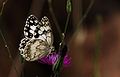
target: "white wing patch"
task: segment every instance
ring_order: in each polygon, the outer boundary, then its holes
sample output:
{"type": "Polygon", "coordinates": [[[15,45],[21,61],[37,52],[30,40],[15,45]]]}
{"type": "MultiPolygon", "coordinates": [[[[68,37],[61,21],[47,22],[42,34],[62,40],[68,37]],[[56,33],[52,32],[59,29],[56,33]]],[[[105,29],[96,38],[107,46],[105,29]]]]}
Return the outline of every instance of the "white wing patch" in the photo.
{"type": "Polygon", "coordinates": [[[45,56],[50,54],[53,49],[51,48],[53,48],[52,43],[53,45],[53,36],[49,20],[46,16],[43,17],[39,23],[38,19],[33,15],[31,15],[27,18],[26,23],[24,29],[24,34],[25,38],[22,39],[20,44],[19,47],[20,53],[25,60],[30,61],[34,61],[39,59],[37,58],[41,58],[45,56]]]}

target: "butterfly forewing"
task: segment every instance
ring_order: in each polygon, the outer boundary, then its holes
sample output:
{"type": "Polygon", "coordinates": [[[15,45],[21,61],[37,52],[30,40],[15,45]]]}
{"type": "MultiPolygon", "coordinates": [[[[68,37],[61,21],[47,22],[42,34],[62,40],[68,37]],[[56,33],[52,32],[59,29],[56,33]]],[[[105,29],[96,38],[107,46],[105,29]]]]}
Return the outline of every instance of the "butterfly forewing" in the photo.
{"type": "Polygon", "coordinates": [[[45,41],[50,45],[54,44],[53,43],[53,37],[51,28],[49,20],[45,15],[41,20],[41,22],[38,21],[38,20],[34,15],[30,15],[27,19],[26,24],[24,28],[24,34],[26,38],[29,38],[34,39],[35,38],[40,39],[45,41]]]}
{"type": "Polygon", "coordinates": [[[39,27],[39,22],[37,18],[33,15],[31,15],[27,18],[26,23],[24,29],[24,34],[26,38],[33,38],[34,34],[35,36],[35,31],[37,28],[38,25],[39,27]]]}
{"type": "Polygon", "coordinates": [[[46,16],[44,16],[41,21],[41,22],[43,25],[43,29],[44,29],[43,33],[45,34],[47,43],[50,45],[54,44],[53,43],[53,37],[51,27],[49,20],[46,16]]]}

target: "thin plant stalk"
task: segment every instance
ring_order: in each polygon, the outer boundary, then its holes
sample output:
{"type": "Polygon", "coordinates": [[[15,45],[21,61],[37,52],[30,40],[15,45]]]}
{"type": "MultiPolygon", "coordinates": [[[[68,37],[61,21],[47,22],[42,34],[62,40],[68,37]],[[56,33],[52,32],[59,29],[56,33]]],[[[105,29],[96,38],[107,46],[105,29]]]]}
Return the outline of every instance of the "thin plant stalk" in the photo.
{"type": "MultiPolygon", "coordinates": [[[[82,17],[81,15],[81,18],[77,24],[76,25],[76,29],[72,37],[76,37],[77,32],[81,30],[82,28],[82,24],[85,19],[92,8],[94,4],[95,0],[91,0],[91,1],[86,11],[83,15],[82,17]]],[[[74,39],[69,40],[72,41],[74,39]]]]}
{"type": "Polygon", "coordinates": [[[80,25],[82,24],[84,20],[87,16],[91,9],[94,3],[94,0],[91,0],[91,1],[85,13],[81,18],[77,25],[77,29],[79,29],[80,25]]]}
{"type": "Polygon", "coordinates": [[[0,11],[0,15],[1,17],[5,6],[8,1],[9,0],[5,0],[2,4],[2,7],[0,11]]]}
{"type": "MultiPolygon", "coordinates": [[[[65,26],[64,31],[62,34],[58,24],[55,16],[51,5],[51,0],[47,1],[49,2],[49,8],[54,21],[55,22],[59,33],[61,38],[61,42],[59,47],[59,51],[60,53],[64,53],[62,50],[61,52],[61,50],[65,44],[65,40],[66,32],[68,27],[69,19],[70,21],[71,8],[71,4],[70,0],[67,1],[67,4],[66,9],[68,14],[65,26]]],[[[63,63],[64,57],[65,56],[60,55],[56,63],[54,64],[53,69],[53,73],[52,77],[60,77],[60,71],[63,63]]],[[[66,54],[67,53],[65,53],[65,54],[66,54]]]]}
{"type": "MultiPolygon", "coordinates": [[[[7,46],[7,41],[6,41],[4,36],[0,28],[0,34],[2,37],[3,41],[5,45],[6,50],[7,48],[8,55],[11,61],[13,62],[13,58],[10,51],[8,44],[7,46]]],[[[2,16],[3,12],[5,6],[8,1],[9,0],[5,0],[2,4],[2,7],[0,11],[0,18],[2,16]]],[[[19,77],[17,69],[15,65],[13,65],[13,66],[18,77],[19,77]]]]}
{"type": "Polygon", "coordinates": [[[102,21],[102,19],[99,15],[96,17],[97,19],[96,32],[96,44],[95,51],[93,59],[93,64],[94,68],[93,73],[93,77],[100,77],[100,72],[99,63],[100,49],[100,42],[101,42],[100,38],[101,38],[100,25],[102,21]]]}
{"type": "MultiPolygon", "coordinates": [[[[0,35],[1,35],[3,40],[5,44],[6,50],[7,48],[8,55],[11,61],[13,62],[13,58],[10,51],[9,46],[8,46],[4,36],[3,35],[1,29],[0,31],[0,35]]],[[[18,77],[19,77],[17,69],[15,65],[13,65],[13,66],[18,77]]]]}

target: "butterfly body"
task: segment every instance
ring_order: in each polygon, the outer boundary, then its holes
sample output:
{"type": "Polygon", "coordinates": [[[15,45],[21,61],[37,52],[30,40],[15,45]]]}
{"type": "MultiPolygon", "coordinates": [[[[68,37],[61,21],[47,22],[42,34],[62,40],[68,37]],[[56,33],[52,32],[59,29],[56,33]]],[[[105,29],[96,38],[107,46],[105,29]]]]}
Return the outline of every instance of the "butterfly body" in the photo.
{"type": "Polygon", "coordinates": [[[33,15],[30,15],[27,19],[24,29],[24,34],[25,38],[22,39],[20,44],[19,51],[20,49],[20,53],[25,60],[30,61],[34,61],[38,59],[39,58],[41,58],[45,56],[50,54],[53,49],[53,45],[52,47],[53,42],[53,38],[52,31],[50,25],[49,19],[45,16],[44,16],[39,23],[38,19],[33,15]]]}

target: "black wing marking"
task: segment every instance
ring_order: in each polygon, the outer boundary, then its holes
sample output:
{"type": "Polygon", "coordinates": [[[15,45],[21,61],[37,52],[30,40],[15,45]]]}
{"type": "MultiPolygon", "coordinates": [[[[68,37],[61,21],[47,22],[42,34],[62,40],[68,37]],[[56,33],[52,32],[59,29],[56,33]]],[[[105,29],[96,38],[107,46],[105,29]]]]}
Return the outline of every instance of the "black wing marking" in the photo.
{"type": "Polygon", "coordinates": [[[23,54],[25,46],[26,46],[26,43],[31,39],[25,38],[24,37],[21,41],[21,43],[19,45],[20,54],[23,54]]]}
{"type": "Polygon", "coordinates": [[[39,27],[39,22],[37,18],[33,15],[31,15],[27,18],[26,23],[24,29],[24,34],[26,38],[33,38],[34,34],[35,36],[35,31],[37,27],[38,25],[39,27]]]}
{"type": "Polygon", "coordinates": [[[46,41],[49,45],[52,45],[53,43],[53,36],[51,26],[49,20],[45,15],[41,20],[42,25],[43,25],[40,29],[42,30],[44,35],[41,36],[45,37],[46,41]]]}
{"type": "Polygon", "coordinates": [[[24,34],[26,38],[36,39],[40,39],[44,41],[46,41],[46,43],[48,43],[50,45],[54,44],[53,43],[53,37],[51,28],[49,20],[46,16],[43,17],[40,22],[38,21],[37,17],[33,16],[35,15],[30,15],[27,19],[26,24],[24,28],[24,34]]]}

